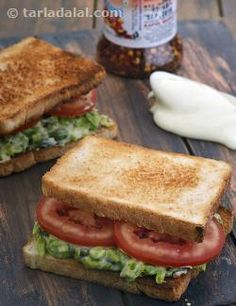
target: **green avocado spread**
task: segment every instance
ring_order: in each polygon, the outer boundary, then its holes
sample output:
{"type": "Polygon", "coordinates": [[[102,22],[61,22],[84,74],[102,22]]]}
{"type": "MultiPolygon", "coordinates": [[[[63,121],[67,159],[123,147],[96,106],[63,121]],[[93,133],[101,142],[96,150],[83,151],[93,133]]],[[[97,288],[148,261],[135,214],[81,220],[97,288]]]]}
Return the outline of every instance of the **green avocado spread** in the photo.
{"type": "Polygon", "coordinates": [[[61,117],[51,116],[42,118],[35,126],[14,134],[5,136],[0,138],[0,162],[5,162],[18,154],[33,150],[37,150],[54,146],[63,146],[71,142],[76,141],[102,127],[109,127],[112,125],[112,121],[107,116],[99,114],[98,110],[93,110],[80,117],[61,117]]]}
{"type": "Polygon", "coordinates": [[[38,253],[42,256],[49,254],[55,258],[64,259],[75,259],[86,267],[90,269],[106,270],[110,271],[119,272],[121,277],[130,282],[135,281],[138,277],[149,276],[154,277],[157,284],[163,283],[167,277],[178,277],[186,273],[191,269],[197,269],[204,272],[206,268],[206,264],[193,267],[190,266],[186,267],[173,268],[169,267],[162,267],[150,265],[130,257],[115,247],[91,247],[74,245],[60,240],[54,236],[51,235],[42,230],[36,222],[33,231],[33,235],[36,241],[38,253]]]}

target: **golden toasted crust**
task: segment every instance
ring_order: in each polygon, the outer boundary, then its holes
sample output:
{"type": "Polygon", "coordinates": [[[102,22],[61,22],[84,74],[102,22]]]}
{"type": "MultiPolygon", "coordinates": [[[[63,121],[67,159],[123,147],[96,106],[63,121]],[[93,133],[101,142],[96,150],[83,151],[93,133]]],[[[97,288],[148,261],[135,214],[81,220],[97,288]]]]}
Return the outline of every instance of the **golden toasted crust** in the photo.
{"type": "MultiPolygon", "coordinates": [[[[37,151],[32,151],[22,154],[17,157],[11,159],[11,160],[1,163],[0,164],[0,177],[9,175],[15,172],[20,172],[28,168],[29,168],[38,163],[47,161],[58,157],[63,155],[67,150],[73,147],[79,143],[77,142],[73,142],[68,144],[63,147],[56,146],[49,148],[41,149],[37,151]]],[[[102,128],[96,131],[96,135],[99,135],[103,137],[111,138],[115,138],[117,135],[117,126],[114,121],[112,126],[108,128],[102,128]]]]}
{"type": "Polygon", "coordinates": [[[65,51],[37,38],[29,37],[16,44],[5,49],[0,54],[0,135],[8,134],[31,119],[38,117],[47,112],[57,104],[74,96],[85,94],[98,85],[105,76],[105,72],[103,68],[91,60],[65,51]]]}
{"type": "Polygon", "coordinates": [[[219,210],[217,212],[220,216],[223,222],[223,226],[225,234],[227,235],[232,231],[234,218],[232,211],[231,211],[228,209],[223,207],[219,207],[219,210]]]}
{"type": "MultiPolygon", "coordinates": [[[[197,271],[188,272],[187,274],[175,279],[169,277],[166,282],[158,286],[152,277],[143,277],[136,280],[135,282],[129,283],[120,278],[119,273],[105,271],[89,270],[75,260],[61,260],[48,255],[43,257],[38,255],[36,249],[35,242],[33,239],[24,246],[23,251],[24,258],[26,265],[33,269],[39,269],[74,278],[98,283],[125,291],[137,294],[143,293],[151,297],[171,301],[176,301],[180,298],[187,288],[192,278],[194,278],[198,275],[197,271]]],[[[220,207],[218,211],[222,219],[225,233],[226,235],[230,233],[233,223],[232,213],[227,210],[227,209],[220,207]]]]}
{"type": "Polygon", "coordinates": [[[42,190],[46,196],[56,198],[64,202],[115,220],[122,220],[172,235],[177,235],[184,239],[198,241],[202,239],[207,222],[219,207],[220,199],[229,183],[231,172],[231,168],[227,163],[219,161],[186,155],[153,150],[137,146],[94,137],[86,137],[80,144],[62,157],[51,170],[44,175],[42,181],[42,190]]]}

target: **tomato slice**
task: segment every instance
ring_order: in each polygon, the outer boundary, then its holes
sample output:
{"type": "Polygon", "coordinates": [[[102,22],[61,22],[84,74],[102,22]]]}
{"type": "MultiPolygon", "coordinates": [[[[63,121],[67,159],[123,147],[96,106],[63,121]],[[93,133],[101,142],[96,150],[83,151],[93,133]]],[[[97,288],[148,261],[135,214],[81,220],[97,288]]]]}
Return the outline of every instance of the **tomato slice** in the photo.
{"type": "Polygon", "coordinates": [[[38,222],[44,230],[62,240],[70,243],[88,246],[114,246],[114,239],[113,222],[108,219],[96,216],[92,213],[86,212],[74,207],[70,206],[52,198],[47,198],[43,197],[39,202],[36,212],[38,222]]]}
{"type": "Polygon", "coordinates": [[[113,222],[106,218],[99,217],[92,213],[86,212],[75,207],[70,206],[55,199],[43,197],[39,202],[36,212],[38,221],[41,227],[46,231],[62,240],[75,244],[90,246],[111,246],[116,245],[130,256],[142,261],[153,265],[179,267],[182,266],[193,266],[208,262],[217,256],[223,248],[225,240],[225,235],[222,226],[214,219],[209,222],[206,230],[203,242],[199,243],[186,241],[164,234],[160,234],[150,230],[122,222],[113,222]]]}
{"type": "MultiPolygon", "coordinates": [[[[96,102],[96,91],[97,90],[93,89],[86,95],[85,95],[78,97],[73,98],[66,102],[62,103],[51,110],[48,114],[51,115],[62,117],[75,117],[81,116],[88,112],[95,106],[96,102]]],[[[40,116],[39,118],[35,118],[14,130],[11,134],[23,131],[34,126],[40,120],[40,116]]]]}
{"type": "Polygon", "coordinates": [[[130,224],[119,222],[115,223],[114,229],[115,239],[117,244],[124,252],[133,257],[147,263],[155,265],[176,267],[185,266],[190,266],[199,265],[208,262],[217,256],[223,248],[225,240],[225,235],[222,226],[214,220],[211,220],[208,225],[203,242],[199,243],[189,242],[167,235],[162,235],[146,229],[137,227],[130,224]]]}
{"type": "Polygon", "coordinates": [[[37,118],[33,119],[27,122],[16,129],[12,132],[10,133],[12,134],[20,132],[30,128],[34,126],[40,119],[41,118],[37,118]]]}
{"type": "Polygon", "coordinates": [[[48,113],[51,115],[53,115],[61,117],[66,117],[81,116],[86,113],[90,111],[95,105],[96,101],[96,90],[94,89],[87,94],[79,97],[75,97],[57,106],[48,113]]]}

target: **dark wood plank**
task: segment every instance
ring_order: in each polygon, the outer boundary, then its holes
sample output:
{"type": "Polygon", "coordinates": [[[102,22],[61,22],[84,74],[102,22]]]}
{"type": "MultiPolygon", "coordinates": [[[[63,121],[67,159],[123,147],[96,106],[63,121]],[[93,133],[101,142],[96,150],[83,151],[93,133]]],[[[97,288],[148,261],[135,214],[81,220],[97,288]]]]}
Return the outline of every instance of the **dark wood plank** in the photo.
{"type": "MultiPolygon", "coordinates": [[[[33,303],[37,305],[72,305],[74,301],[78,301],[82,305],[123,305],[121,293],[111,289],[47,274],[40,272],[31,271],[24,267],[21,255],[21,249],[32,229],[34,212],[38,200],[40,196],[40,179],[43,174],[54,162],[49,162],[32,168],[22,173],[13,175],[0,181],[0,203],[5,224],[2,228],[1,244],[5,246],[0,250],[4,263],[0,268],[1,280],[3,285],[0,289],[0,300],[4,301],[6,305],[17,305],[17,301],[22,305],[29,305],[33,303]],[[16,265],[12,277],[12,262],[16,265]],[[13,242],[6,244],[4,240],[13,242]],[[20,211],[15,209],[20,206],[20,211]]],[[[153,123],[147,108],[146,98],[149,88],[139,81],[130,81],[110,76],[98,89],[98,106],[101,111],[110,115],[119,123],[120,129],[119,137],[127,141],[146,145],[162,149],[188,153],[184,143],[180,138],[157,129],[153,123]]],[[[63,35],[45,35],[42,37],[73,52],[82,52],[87,55],[93,56],[95,52],[95,42],[98,37],[97,33],[87,31],[79,33],[70,33],[63,35]]],[[[0,42],[2,46],[15,42],[17,40],[7,39],[0,42]]]]}
{"type": "MultiPolygon", "coordinates": [[[[193,27],[193,24],[189,24],[184,27],[183,34],[189,40],[186,40],[185,56],[183,65],[180,73],[189,77],[192,79],[203,82],[218,89],[226,92],[235,94],[236,92],[235,82],[236,76],[235,72],[236,66],[235,56],[233,51],[236,47],[236,44],[228,30],[223,25],[219,26],[219,23],[215,22],[209,29],[209,22],[201,22],[198,27],[193,27]],[[223,37],[225,43],[219,43],[223,37]],[[191,39],[194,35],[195,40],[191,39]],[[227,48],[224,46],[230,46],[227,48]]],[[[231,164],[233,168],[233,173],[230,191],[226,194],[224,204],[227,206],[232,206],[235,211],[236,209],[236,155],[235,151],[230,150],[221,145],[209,142],[191,140],[187,140],[191,150],[192,154],[202,156],[225,160],[231,164]]],[[[234,233],[236,236],[236,226],[234,226],[234,233]]]]}
{"type": "Polygon", "coordinates": [[[27,170],[28,171],[0,180],[0,221],[1,264],[0,267],[0,304],[6,306],[20,305],[88,305],[101,306],[108,305],[123,306],[122,296],[119,291],[92,284],[81,282],[67,278],[31,270],[23,266],[21,250],[24,244],[29,236],[32,229],[35,212],[35,206],[41,194],[40,187],[40,180],[44,172],[52,166],[53,162],[49,162],[27,170]]]}
{"type": "MultiPolygon", "coordinates": [[[[112,115],[117,118],[121,126],[120,137],[128,141],[150,145],[155,147],[169,149],[169,143],[163,145],[163,139],[167,133],[159,130],[158,132],[161,137],[161,144],[154,144],[153,137],[155,134],[153,127],[151,129],[151,124],[145,128],[139,129],[135,131],[133,124],[129,124],[129,121],[139,120],[140,124],[142,124],[144,118],[140,118],[140,114],[144,112],[145,116],[145,120],[149,120],[149,115],[146,108],[145,101],[147,90],[146,86],[139,82],[127,80],[126,81],[124,86],[122,81],[118,78],[112,77],[106,81],[109,85],[104,84],[100,89],[100,96],[103,100],[106,94],[113,98],[115,92],[121,93],[118,97],[111,99],[119,104],[112,105],[112,108],[107,108],[106,103],[102,102],[101,107],[112,115]],[[129,101],[131,96],[131,104],[134,112],[131,117],[135,116],[136,118],[131,119],[130,113],[127,110],[127,96],[124,92],[126,86],[130,92],[128,93],[129,101]],[[141,106],[137,107],[136,103],[142,101],[141,106]],[[140,100],[140,90],[143,96],[140,100]],[[129,130],[131,134],[126,134],[127,130],[129,130]],[[120,112],[120,108],[122,108],[123,112],[120,112]],[[116,81],[116,85],[114,85],[114,80],[116,81]],[[140,88],[139,92],[135,90],[140,88]],[[131,91],[130,88],[136,89],[131,91]],[[101,91],[103,87],[105,91],[101,91]]],[[[212,283],[211,273],[207,271],[208,279],[202,283],[202,289],[206,287],[209,291],[209,287],[209,279],[212,283]]],[[[125,300],[131,301],[134,306],[139,298],[125,294],[125,300]]],[[[216,280],[219,281],[219,274],[216,274],[216,278],[214,281],[214,288],[218,288],[222,290],[222,285],[226,282],[220,283],[216,284],[216,280]]],[[[199,292],[196,287],[193,287],[193,296],[191,300],[196,300],[199,294],[199,292]]],[[[232,299],[232,291],[231,294],[227,294],[229,303],[234,300],[234,296],[232,299]]],[[[149,298],[143,298],[146,304],[153,303],[149,298]]],[[[224,267],[220,267],[219,271],[224,271],[224,267]]],[[[209,292],[205,290],[205,299],[209,292]]],[[[160,302],[157,304],[162,305],[164,303],[160,302]]],[[[87,50],[85,47],[84,51],[86,54],[87,50]]],[[[229,258],[233,254],[228,254],[229,258]]],[[[230,248],[232,248],[232,244],[230,244],[230,248]]],[[[214,267],[214,271],[216,271],[216,267],[214,267]]],[[[174,145],[174,146],[176,150],[176,145],[174,145]]]]}
{"type": "Polygon", "coordinates": [[[223,19],[224,21],[231,30],[231,31],[236,39],[236,20],[235,16],[236,8],[236,1],[234,0],[221,0],[222,12],[224,18],[223,19]]]}
{"type": "Polygon", "coordinates": [[[180,306],[186,305],[186,302],[190,302],[192,306],[193,305],[204,305],[202,306],[211,305],[233,305],[236,299],[236,296],[231,294],[235,286],[236,264],[235,266],[236,260],[235,249],[229,238],[228,241],[229,242],[222,253],[221,257],[217,259],[214,263],[209,264],[206,272],[200,274],[196,279],[192,281],[187,291],[183,296],[180,301],[175,303],[163,302],[158,302],[154,299],[150,299],[144,296],[141,297],[132,295],[125,295],[125,300],[127,305],[132,306],[140,306],[145,305],[152,306],[156,305],[167,306],[169,305],[180,306]]]}
{"type": "Polygon", "coordinates": [[[33,1],[27,0],[10,2],[6,0],[1,0],[1,8],[0,12],[1,16],[0,21],[0,37],[21,36],[28,36],[37,35],[48,32],[49,33],[59,33],[69,31],[76,31],[86,29],[92,29],[93,25],[93,17],[85,18],[65,18],[24,18],[22,9],[42,10],[44,8],[56,10],[60,9],[62,7],[66,10],[76,8],[82,10],[88,8],[91,13],[93,12],[94,5],[93,1],[89,0],[71,0],[67,1],[63,0],[49,1],[33,1]],[[19,12],[18,18],[12,19],[8,18],[7,14],[7,10],[12,7],[17,9],[19,12]]]}
{"type": "MultiPolygon", "coordinates": [[[[40,195],[40,179],[42,175],[54,162],[49,162],[34,167],[22,173],[13,175],[7,178],[0,179],[0,216],[1,220],[0,237],[1,248],[0,253],[1,262],[0,269],[0,301],[6,305],[61,305],[123,305],[123,300],[128,305],[166,305],[166,303],[143,297],[138,297],[127,294],[122,294],[118,291],[41,272],[32,271],[24,267],[21,255],[21,249],[31,231],[36,203],[40,195]]],[[[188,151],[183,140],[156,127],[149,112],[146,98],[149,88],[145,82],[118,78],[110,75],[98,89],[98,107],[116,120],[120,126],[119,138],[129,142],[141,144],[160,149],[187,153],[188,151]]],[[[229,239],[223,254],[215,263],[210,265],[210,269],[196,280],[185,295],[194,305],[207,305],[233,303],[236,299],[236,294],[232,283],[236,278],[235,263],[235,249],[231,240],[229,239]]],[[[68,33],[64,35],[44,35],[43,38],[74,52],[82,52],[91,56],[95,55],[95,44],[99,33],[86,31],[79,33],[68,33]]],[[[182,23],[180,30],[186,38],[185,51],[190,61],[184,65],[182,72],[190,77],[202,59],[189,57],[193,47],[191,37],[195,37],[198,44],[215,58],[216,50],[209,50],[216,47],[211,38],[206,46],[200,35],[196,36],[197,28],[203,31],[202,23],[182,23]]],[[[221,69],[214,82],[218,84],[222,82],[223,76],[227,75],[228,80],[234,80],[231,71],[223,70],[222,58],[217,64],[221,63],[221,69]]],[[[207,23],[208,31],[213,31],[212,27],[216,27],[218,32],[222,33],[222,25],[207,23]]],[[[0,41],[1,46],[13,43],[12,39],[0,41]]],[[[231,38],[224,32],[228,44],[231,38]]],[[[215,151],[213,146],[211,153],[214,158],[215,151]]],[[[180,303],[175,305],[184,305],[184,298],[180,303]]],[[[223,57],[223,61],[227,64],[227,59],[223,57]]],[[[228,196],[228,201],[233,200],[228,196]]],[[[231,56],[227,53],[223,56],[231,56]]],[[[216,70],[215,65],[211,69],[216,70]]],[[[197,77],[202,78],[201,73],[197,77]]],[[[228,85],[230,90],[232,85],[228,85]]]]}
{"type": "MultiPolygon", "coordinates": [[[[96,18],[95,21],[95,29],[99,31],[101,31],[103,27],[103,18],[96,18]]],[[[94,0],[96,1],[95,6],[96,9],[102,10],[104,6],[103,3],[103,1],[98,1],[94,0]]]]}
{"type": "MultiPolygon", "coordinates": [[[[156,127],[150,118],[150,114],[147,107],[147,95],[150,89],[141,81],[124,79],[110,75],[99,87],[98,94],[98,100],[99,109],[105,113],[109,114],[113,118],[119,122],[119,137],[126,141],[132,142],[167,150],[175,150],[179,152],[187,152],[185,145],[181,138],[175,136],[167,133],[161,130],[157,130],[156,127]]],[[[87,55],[95,56],[95,44],[100,34],[96,31],[92,32],[88,31],[81,33],[73,33],[62,36],[57,36],[56,39],[59,43],[69,49],[73,44],[73,52],[82,52],[87,55]]]]}
{"type": "MultiPolygon", "coordinates": [[[[220,12],[219,1],[217,0],[207,0],[209,1],[201,0],[178,0],[178,20],[192,20],[190,19],[198,20],[202,20],[211,19],[215,20],[219,18],[220,16],[220,12]]],[[[103,21],[101,18],[97,18],[96,21],[96,28],[97,30],[101,30],[103,26],[103,21]]],[[[103,1],[97,1],[97,7],[100,9],[104,8],[103,7],[103,1]]],[[[230,0],[233,1],[235,0],[230,0]]]]}
{"type": "MultiPolygon", "coordinates": [[[[0,268],[0,280],[3,285],[0,289],[0,300],[4,301],[4,305],[16,305],[19,301],[23,305],[73,305],[76,303],[80,305],[90,305],[99,306],[108,305],[123,306],[122,294],[119,291],[108,288],[53,275],[46,274],[38,271],[32,271],[24,267],[21,254],[22,246],[30,235],[34,221],[35,209],[36,204],[41,195],[40,182],[42,175],[51,167],[54,161],[39,165],[24,172],[0,180],[0,210],[3,222],[0,239],[2,246],[5,240],[14,242],[8,244],[2,250],[1,254],[4,264],[4,271],[0,268]],[[19,217],[16,209],[13,215],[10,212],[10,206],[13,210],[16,206],[21,207],[21,213],[19,217]],[[16,263],[14,271],[18,277],[12,276],[12,262],[16,263]],[[14,228],[15,220],[18,220],[19,227],[14,228]],[[17,238],[17,233],[20,233],[20,239],[17,238]],[[14,291],[14,296],[11,295],[14,291]]],[[[78,44],[77,39],[82,41],[81,45],[86,45],[86,41],[89,36],[89,32],[83,32],[74,39],[69,35],[61,36],[62,39],[58,36],[45,35],[44,38],[51,42],[71,51],[80,53],[81,49],[77,48],[78,44]]],[[[17,38],[13,39],[6,39],[2,45],[8,45],[17,41],[17,38]]],[[[89,48],[82,50],[89,53],[89,48]]]]}
{"type": "Polygon", "coordinates": [[[199,20],[206,19],[215,19],[219,18],[219,9],[217,0],[206,0],[208,1],[202,0],[178,0],[178,16],[179,20],[184,20],[195,19],[199,20]]]}
{"type": "MultiPolygon", "coordinates": [[[[87,6],[92,13],[95,3],[97,3],[97,9],[102,9],[103,5],[102,1],[91,0],[93,1],[85,0],[80,1],[78,0],[57,0],[50,3],[47,1],[34,2],[27,0],[22,1],[18,0],[14,1],[14,5],[8,1],[2,0],[1,3],[0,37],[14,36],[18,30],[17,36],[38,35],[47,32],[51,33],[69,31],[75,31],[85,29],[90,29],[96,26],[97,29],[102,29],[102,18],[59,18],[55,19],[49,18],[23,18],[21,13],[16,19],[8,19],[6,12],[11,7],[15,7],[21,12],[23,8],[38,9],[45,7],[49,9],[59,9],[61,6],[67,9],[75,7],[79,9],[85,9],[87,6]]],[[[178,0],[178,14],[179,20],[183,20],[196,19],[200,20],[205,19],[218,19],[223,14],[225,22],[227,23],[236,37],[236,22],[234,16],[235,6],[236,4],[234,0],[210,0],[206,1],[202,0],[178,0]]]]}

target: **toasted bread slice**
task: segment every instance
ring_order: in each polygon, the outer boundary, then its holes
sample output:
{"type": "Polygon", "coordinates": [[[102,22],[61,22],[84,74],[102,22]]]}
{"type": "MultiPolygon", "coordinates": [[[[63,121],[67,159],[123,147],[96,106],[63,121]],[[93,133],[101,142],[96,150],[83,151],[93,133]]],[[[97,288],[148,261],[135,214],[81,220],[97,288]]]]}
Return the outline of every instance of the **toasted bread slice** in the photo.
{"type": "Polygon", "coordinates": [[[128,282],[120,277],[119,273],[115,272],[95,270],[91,270],[86,268],[76,260],[70,259],[57,259],[49,255],[41,256],[37,253],[35,240],[32,240],[26,244],[23,249],[25,264],[32,269],[39,269],[44,271],[51,272],[61,275],[71,277],[77,279],[98,283],[107,286],[137,294],[143,293],[150,297],[162,299],[170,301],[177,301],[185,291],[192,277],[191,271],[187,273],[187,274],[175,279],[171,278],[161,285],[157,285],[153,279],[149,277],[144,277],[132,282],[128,282]]]}
{"type": "MultiPolygon", "coordinates": [[[[156,284],[153,278],[149,277],[142,277],[131,283],[127,282],[121,278],[118,273],[106,271],[93,270],[89,270],[77,261],[70,259],[57,259],[49,255],[43,256],[38,255],[36,248],[35,242],[33,239],[24,246],[23,251],[24,258],[26,265],[33,269],[40,269],[44,271],[50,272],[74,278],[98,283],[125,291],[137,294],[143,293],[151,297],[171,301],[176,301],[180,298],[187,288],[192,278],[198,275],[197,271],[190,272],[178,278],[168,278],[166,282],[160,285],[156,284]]],[[[220,208],[219,212],[223,220],[225,233],[227,234],[231,231],[232,225],[232,216],[229,212],[222,208],[220,208]]]]}
{"type": "Polygon", "coordinates": [[[85,94],[98,85],[105,76],[105,72],[103,68],[91,60],[71,53],[56,47],[45,41],[33,37],[29,37],[16,44],[9,47],[1,51],[0,56],[0,135],[9,134],[20,126],[33,119],[41,116],[52,108],[57,104],[72,97],[85,94]]]}
{"type": "MultiPolygon", "coordinates": [[[[77,142],[72,142],[62,147],[58,146],[47,148],[41,149],[37,151],[33,151],[27,152],[0,164],[0,177],[9,175],[15,172],[20,172],[28,168],[29,168],[38,163],[47,161],[58,157],[63,155],[67,150],[73,147],[78,144],[78,140],[77,142]]],[[[113,125],[108,128],[102,128],[98,129],[95,133],[103,137],[110,138],[115,138],[117,135],[117,126],[115,122],[113,122],[113,125]]]]}
{"type": "Polygon", "coordinates": [[[220,199],[229,183],[232,168],[225,162],[186,155],[153,150],[142,147],[92,136],[86,138],[77,146],[58,160],[52,169],[43,176],[42,183],[42,191],[46,196],[56,198],[64,202],[115,220],[122,220],[157,231],[175,235],[186,240],[201,241],[204,235],[205,227],[209,219],[219,207],[220,199]]]}

